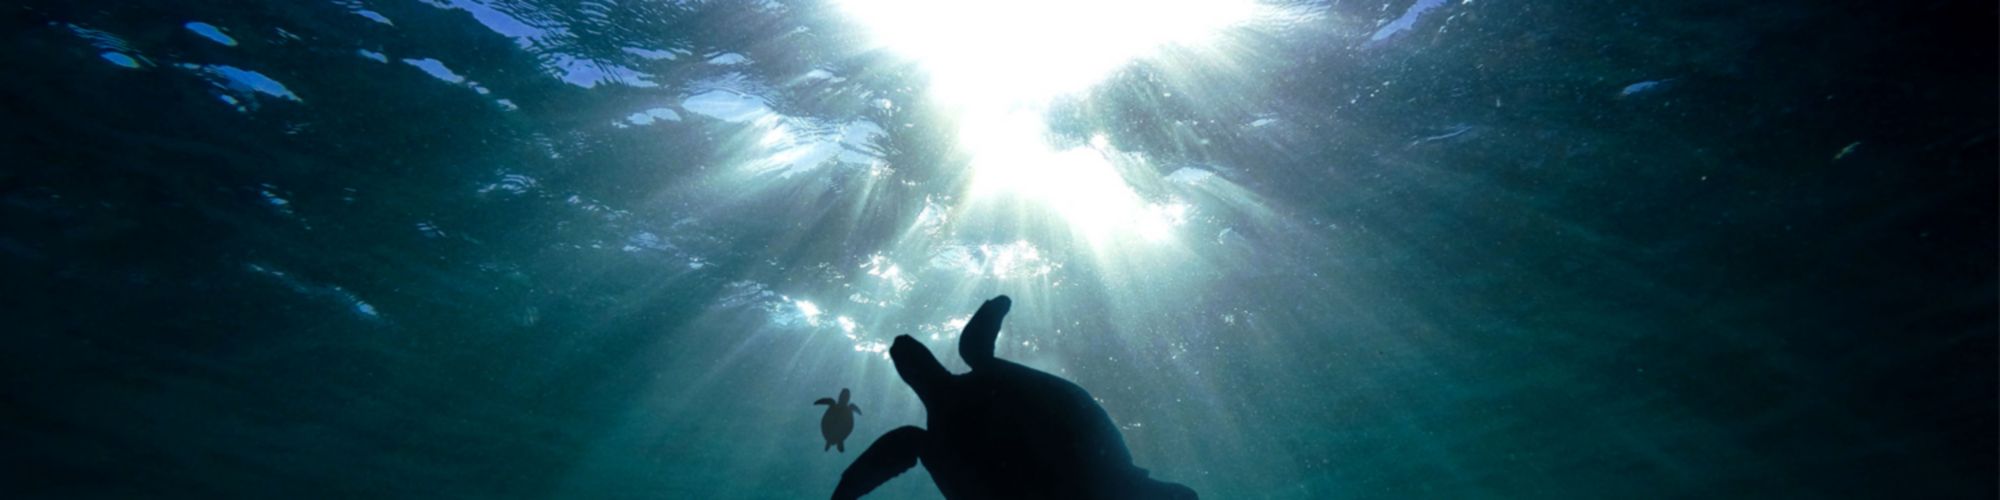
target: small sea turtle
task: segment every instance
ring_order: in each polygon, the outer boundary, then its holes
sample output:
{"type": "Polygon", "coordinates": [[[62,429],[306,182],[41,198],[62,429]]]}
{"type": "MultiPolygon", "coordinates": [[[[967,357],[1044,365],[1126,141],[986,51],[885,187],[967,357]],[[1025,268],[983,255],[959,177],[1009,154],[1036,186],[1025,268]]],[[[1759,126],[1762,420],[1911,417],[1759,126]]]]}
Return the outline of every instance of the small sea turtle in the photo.
{"type": "Polygon", "coordinates": [[[971,369],[970,373],[951,375],[925,346],[906,335],[895,338],[889,354],[901,378],[911,387],[926,407],[929,428],[906,426],[889,431],[868,447],[844,473],[832,496],[836,500],[857,499],[921,461],[946,499],[981,499],[1196,499],[1196,493],[1183,485],[1150,479],[1147,471],[1134,465],[1122,436],[1104,409],[1081,387],[1056,376],[993,356],[1001,321],[1011,308],[1011,299],[1001,295],[984,303],[968,322],[959,339],[959,353],[971,369]]]}
{"type": "Polygon", "coordinates": [[[831,398],[822,398],[814,402],[815,405],[829,405],[822,418],[821,427],[823,435],[826,440],[826,446],[823,450],[836,448],[844,454],[844,440],[851,434],[854,424],[853,415],[862,413],[858,406],[850,404],[850,391],[844,387],[839,394],[838,400],[831,398]]]}

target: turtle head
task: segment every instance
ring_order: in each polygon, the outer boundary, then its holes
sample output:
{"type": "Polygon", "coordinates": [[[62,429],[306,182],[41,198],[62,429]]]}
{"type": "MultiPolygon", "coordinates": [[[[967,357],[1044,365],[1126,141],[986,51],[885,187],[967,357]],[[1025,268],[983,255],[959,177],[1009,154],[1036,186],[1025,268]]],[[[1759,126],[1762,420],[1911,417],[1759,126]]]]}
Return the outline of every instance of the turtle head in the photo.
{"type": "Polygon", "coordinates": [[[920,342],[907,335],[900,335],[894,339],[889,349],[891,359],[899,375],[912,389],[927,404],[940,394],[951,379],[951,375],[929,350],[920,342]]]}
{"type": "Polygon", "coordinates": [[[1011,299],[1003,294],[985,302],[969,320],[961,333],[958,349],[962,359],[976,369],[995,358],[995,344],[1004,318],[1011,309],[1011,299]]]}
{"type": "Polygon", "coordinates": [[[849,404],[850,398],[850,392],[847,388],[843,388],[840,392],[838,398],[838,404],[843,406],[849,404]]]}

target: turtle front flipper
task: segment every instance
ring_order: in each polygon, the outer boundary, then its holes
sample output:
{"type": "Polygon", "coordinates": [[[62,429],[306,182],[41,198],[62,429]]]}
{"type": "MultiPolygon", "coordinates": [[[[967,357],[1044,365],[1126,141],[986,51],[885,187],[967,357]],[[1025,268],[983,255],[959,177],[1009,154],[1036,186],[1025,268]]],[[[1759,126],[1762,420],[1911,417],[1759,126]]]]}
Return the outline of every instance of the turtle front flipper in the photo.
{"type": "Polygon", "coordinates": [[[995,344],[1004,318],[1011,309],[1011,299],[1003,294],[985,302],[969,320],[961,332],[958,349],[962,359],[975,370],[995,359],[995,344]]]}
{"type": "Polygon", "coordinates": [[[951,375],[928,349],[924,345],[907,335],[902,335],[895,338],[889,350],[890,356],[899,375],[917,394],[919,398],[927,403],[932,400],[950,379],[951,375]]]}
{"type": "Polygon", "coordinates": [[[857,499],[916,465],[926,437],[925,430],[912,426],[904,426],[885,433],[872,444],[846,469],[832,496],[833,500],[848,500],[857,499]]]}

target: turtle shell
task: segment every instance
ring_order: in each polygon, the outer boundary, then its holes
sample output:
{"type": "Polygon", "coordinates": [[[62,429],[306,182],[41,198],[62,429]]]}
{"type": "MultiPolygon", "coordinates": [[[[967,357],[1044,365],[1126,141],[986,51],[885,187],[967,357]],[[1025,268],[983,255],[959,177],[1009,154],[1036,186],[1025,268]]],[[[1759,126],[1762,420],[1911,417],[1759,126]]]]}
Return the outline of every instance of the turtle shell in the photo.
{"type": "Polygon", "coordinates": [[[1145,471],[1133,466],[1128,448],[1107,412],[1081,387],[1053,375],[997,358],[967,374],[957,375],[942,388],[944,395],[927,404],[930,441],[922,460],[948,498],[1136,498],[1118,493],[1130,489],[1131,483],[1145,477],[1145,471]]]}

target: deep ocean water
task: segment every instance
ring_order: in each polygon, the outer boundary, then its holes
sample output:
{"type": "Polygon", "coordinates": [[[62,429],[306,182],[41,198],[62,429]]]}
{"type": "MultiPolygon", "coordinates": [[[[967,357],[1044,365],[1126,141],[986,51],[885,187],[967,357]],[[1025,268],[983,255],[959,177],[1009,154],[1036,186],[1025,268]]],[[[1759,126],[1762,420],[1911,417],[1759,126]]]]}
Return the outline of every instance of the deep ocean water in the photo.
{"type": "MultiPolygon", "coordinates": [[[[1996,307],[1998,303],[1996,6],[1990,2],[1109,1],[957,3],[874,0],[252,0],[217,2],[32,0],[6,7],[0,178],[0,411],[7,498],[821,498],[875,436],[926,417],[884,353],[894,335],[911,334],[963,372],[952,346],[968,314],[994,294],[1016,299],[998,354],[1087,387],[1120,427],[1138,465],[1211,498],[1994,498],[1996,484],[1996,307]],[[863,409],[844,453],[822,451],[817,400],[848,388],[863,409]]],[[[920,468],[868,498],[940,498],[920,468]]]]}

